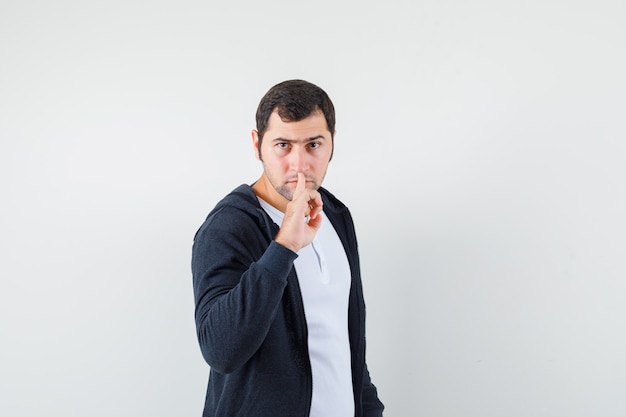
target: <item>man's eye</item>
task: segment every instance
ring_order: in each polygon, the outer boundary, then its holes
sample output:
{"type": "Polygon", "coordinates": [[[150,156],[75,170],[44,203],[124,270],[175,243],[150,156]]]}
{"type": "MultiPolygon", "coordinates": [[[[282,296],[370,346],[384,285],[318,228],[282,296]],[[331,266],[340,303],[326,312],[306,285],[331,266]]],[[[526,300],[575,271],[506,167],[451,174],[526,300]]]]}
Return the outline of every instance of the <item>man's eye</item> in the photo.
{"type": "Polygon", "coordinates": [[[278,143],[277,146],[279,149],[287,149],[289,146],[289,144],[287,143],[278,143]]]}
{"type": "Polygon", "coordinates": [[[314,149],[319,147],[320,145],[321,144],[317,142],[313,142],[309,144],[310,147],[314,149]]]}

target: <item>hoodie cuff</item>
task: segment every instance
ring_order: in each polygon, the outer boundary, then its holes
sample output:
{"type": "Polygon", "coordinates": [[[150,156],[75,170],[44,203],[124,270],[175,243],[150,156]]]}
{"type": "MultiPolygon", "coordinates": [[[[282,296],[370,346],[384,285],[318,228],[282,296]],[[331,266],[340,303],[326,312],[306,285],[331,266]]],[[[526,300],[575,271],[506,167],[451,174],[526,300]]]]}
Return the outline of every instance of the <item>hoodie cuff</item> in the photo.
{"type": "Polygon", "coordinates": [[[296,253],[274,241],[272,241],[262,257],[257,261],[257,265],[261,267],[279,278],[286,280],[288,275],[292,268],[294,260],[299,256],[296,253]]]}

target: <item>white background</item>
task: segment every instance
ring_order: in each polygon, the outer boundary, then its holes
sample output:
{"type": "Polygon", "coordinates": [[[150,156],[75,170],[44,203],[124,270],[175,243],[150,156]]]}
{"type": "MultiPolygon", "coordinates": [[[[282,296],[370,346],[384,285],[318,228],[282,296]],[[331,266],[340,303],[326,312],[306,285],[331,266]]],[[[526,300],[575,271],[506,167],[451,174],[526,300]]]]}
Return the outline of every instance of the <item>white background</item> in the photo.
{"type": "Polygon", "coordinates": [[[299,77],[318,84],[331,95],[338,113],[336,148],[325,185],[351,207],[359,235],[368,314],[368,363],[389,417],[420,416],[437,417],[626,416],[626,186],[626,3],[622,1],[416,1],[352,2],[236,1],[56,1],[0,0],[0,414],[4,416],[200,416],[208,371],[195,340],[190,264],[192,236],[214,204],[237,185],[254,181],[261,172],[249,139],[259,98],[276,82],[299,77]]]}

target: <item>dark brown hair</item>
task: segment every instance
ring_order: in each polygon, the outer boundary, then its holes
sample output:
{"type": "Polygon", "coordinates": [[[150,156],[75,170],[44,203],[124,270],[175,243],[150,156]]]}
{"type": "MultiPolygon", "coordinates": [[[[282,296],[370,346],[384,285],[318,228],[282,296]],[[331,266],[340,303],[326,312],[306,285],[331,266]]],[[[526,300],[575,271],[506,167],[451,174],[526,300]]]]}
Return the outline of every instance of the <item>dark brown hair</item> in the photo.
{"type": "Polygon", "coordinates": [[[333,104],[326,92],[319,87],[309,82],[302,80],[289,80],[280,83],[272,87],[262,98],[257,109],[256,116],[256,122],[259,140],[258,145],[260,151],[262,139],[264,134],[267,129],[267,125],[271,114],[276,110],[281,119],[286,122],[300,121],[306,118],[318,110],[322,112],[326,120],[328,130],[331,134],[331,138],[334,137],[335,127],[335,112],[333,104]]]}

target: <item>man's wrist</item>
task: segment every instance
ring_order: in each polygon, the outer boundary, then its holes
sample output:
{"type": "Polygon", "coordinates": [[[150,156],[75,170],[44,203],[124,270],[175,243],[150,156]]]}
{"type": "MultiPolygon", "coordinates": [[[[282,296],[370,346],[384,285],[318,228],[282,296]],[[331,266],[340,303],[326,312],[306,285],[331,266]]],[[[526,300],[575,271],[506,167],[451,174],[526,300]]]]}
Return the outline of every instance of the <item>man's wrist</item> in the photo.
{"type": "Polygon", "coordinates": [[[289,250],[295,253],[297,253],[298,252],[300,248],[292,242],[288,240],[281,237],[279,233],[274,240],[277,243],[289,250]]]}

